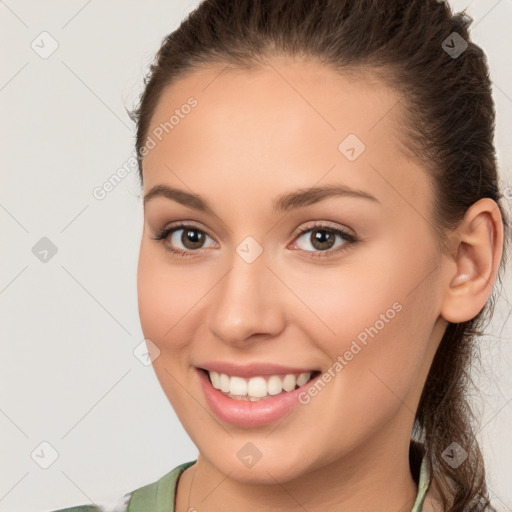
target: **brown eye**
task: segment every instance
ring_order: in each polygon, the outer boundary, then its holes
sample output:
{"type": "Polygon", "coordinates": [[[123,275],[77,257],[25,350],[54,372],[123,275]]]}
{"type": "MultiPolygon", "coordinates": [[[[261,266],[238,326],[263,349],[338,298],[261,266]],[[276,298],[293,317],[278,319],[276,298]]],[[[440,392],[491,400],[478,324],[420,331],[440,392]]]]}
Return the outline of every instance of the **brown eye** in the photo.
{"type": "Polygon", "coordinates": [[[167,250],[177,255],[184,256],[188,256],[193,255],[205,246],[207,239],[213,240],[207,233],[193,225],[182,224],[171,227],[163,228],[152,238],[162,243],[167,250]]]}
{"type": "Polygon", "coordinates": [[[331,227],[322,225],[314,225],[301,230],[297,238],[296,245],[303,251],[311,253],[312,256],[327,256],[337,254],[357,242],[356,237],[341,229],[331,227]],[[336,239],[341,240],[336,246],[336,239]],[[301,243],[297,242],[303,238],[305,243],[301,241],[301,243]],[[311,251],[309,247],[313,247],[311,251]]]}
{"type": "Polygon", "coordinates": [[[323,250],[330,249],[334,245],[336,236],[333,232],[323,229],[313,229],[311,233],[310,239],[313,247],[317,248],[319,250],[323,250]]]}
{"type": "Polygon", "coordinates": [[[183,231],[183,232],[180,238],[181,243],[188,249],[196,249],[201,248],[204,243],[205,238],[205,234],[199,230],[195,228],[188,228],[184,229],[176,230],[176,232],[183,231]]]}

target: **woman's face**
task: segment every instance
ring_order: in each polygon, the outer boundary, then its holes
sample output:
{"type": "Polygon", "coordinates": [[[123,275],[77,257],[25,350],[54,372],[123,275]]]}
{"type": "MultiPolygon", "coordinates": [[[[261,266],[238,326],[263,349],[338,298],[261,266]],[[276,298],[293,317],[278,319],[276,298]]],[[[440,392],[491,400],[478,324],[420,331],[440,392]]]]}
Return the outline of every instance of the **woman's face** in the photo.
{"type": "Polygon", "coordinates": [[[258,70],[223,70],[221,66],[199,69],[165,90],[156,107],[148,134],[151,138],[143,164],[145,196],[158,186],[178,189],[180,193],[156,193],[146,199],[138,273],[138,295],[141,324],[154,358],[153,365],[160,384],[202,457],[233,478],[255,482],[287,481],[339,459],[385,451],[388,457],[406,457],[415,411],[431,361],[447,322],[440,316],[442,256],[432,232],[432,186],[419,165],[405,157],[399,145],[400,95],[376,81],[349,79],[315,63],[295,64],[278,59],[258,70]],[[247,379],[217,379],[239,395],[247,383],[254,395],[271,388],[271,401],[239,401],[213,388],[202,369],[226,363],[219,373],[247,379]],[[292,401],[278,394],[279,385],[295,385],[293,378],[277,379],[294,371],[321,375],[294,392],[292,401]],[[163,240],[154,239],[164,228],[175,228],[163,240]],[[348,193],[324,193],[330,187],[342,187],[348,193]],[[299,194],[318,186],[324,191],[299,194]]]}

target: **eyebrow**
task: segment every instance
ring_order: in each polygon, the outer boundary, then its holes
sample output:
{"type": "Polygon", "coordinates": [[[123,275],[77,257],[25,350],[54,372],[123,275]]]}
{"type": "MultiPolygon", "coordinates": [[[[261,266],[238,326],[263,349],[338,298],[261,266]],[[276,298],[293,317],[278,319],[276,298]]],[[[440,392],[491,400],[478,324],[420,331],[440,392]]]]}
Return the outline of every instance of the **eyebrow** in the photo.
{"type": "MultiPolygon", "coordinates": [[[[347,186],[333,184],[324,186],[299,189],[296,191],[278,196],[273,202],[272,211],[275,214],[282,212],[288,212],[292,210],[307,206],[335,196],[353,197],[372,201],[380,203],[378,199],[365,191],[353,189],[347,186]]],[[[143,202],[144,206],[152,199],[156,197],[163,197],[202,212],[214,214],[213,210],[202,196],[165,185],[159,184],[150,189],[144,198],[143,202]]]]}

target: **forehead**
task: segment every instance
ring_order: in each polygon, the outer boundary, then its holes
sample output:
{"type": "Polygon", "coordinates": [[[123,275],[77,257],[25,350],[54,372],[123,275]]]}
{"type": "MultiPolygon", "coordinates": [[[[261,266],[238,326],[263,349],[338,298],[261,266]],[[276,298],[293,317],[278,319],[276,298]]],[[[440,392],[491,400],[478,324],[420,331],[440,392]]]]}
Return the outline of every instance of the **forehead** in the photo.
{"type": "Polygon", "coordinates": [[[419,165],[408,158],[399,141],[404,111],[400,93],[388,87],[367,72],[341,73],[315,62],[303,62],[277,59],[253,69],[234,69],[221,64],[198,68],[164,90],[151,119],[148,135],[155,139],[156,145],[143,160],[145,191],[160,182],[176,182],[176,177],[169,173],[169,167],[206,193],[220,182],[241,178],[252,187],[272,182],[272,188],[309,187],[328,174],[327,179],[359,188],[366,187],[381,195],[401,194],[419,202],[417,180],[428,186],[427,178],[419,165]],[[196,102],[194,108],[184,107],[190,103],[190,97],[196,102]]]}
{"type": "Polygon", "coordinates": [[[172,135],[187,132],[187,125],[193,124],[197,135],[208,136],[208,140],[230,136],[235,143],[257,135],[260,141],[279,135],[291,140],[293,136],[322,138],[331,140],[333,135],[340,137],[350,131],[370,143],[384,134],[391,138],[390,128],[396,128],[402,110],[399,105],[400,93],[386,86],[371,74],[356,70],[341,74],[328,67],[313,61],[304,62],[277,59],[266,64],[248,69],[240,69],[218,64],[199,68],[179,79],[164,90],[154,111],[150,125],[150,131],[169,120],[170,116],[192,97],[197,100],[197,106],[193,108],[186,124],[181,116],[179,125],[173,126],[172,135]],[[193,123],[199,117],[200,123],[193,123]]]}

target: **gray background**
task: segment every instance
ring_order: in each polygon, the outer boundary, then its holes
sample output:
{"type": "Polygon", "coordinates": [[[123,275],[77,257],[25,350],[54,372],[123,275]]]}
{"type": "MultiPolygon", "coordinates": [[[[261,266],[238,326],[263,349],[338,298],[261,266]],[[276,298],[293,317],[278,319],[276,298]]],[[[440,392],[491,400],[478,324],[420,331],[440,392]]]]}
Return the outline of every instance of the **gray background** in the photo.
{"type": "MultiPolygon", "coordinates": [[[[89,502],[107,502],[157,479],[177,465],[196,458],[197,451],[174,414],[150,366],[145,366],[133,353],[143,340],[138,316],[136,290],[136,267],[142,227],[142,207],[135,169],[101,201],[92,192],[127,162],[133,150],[134,128],[124,109],[137,101],[145,71],[164,36],[171,31],[198,2],[176,1],[125,1],[72,0],[47,2],[0,0],[0,45],[1,159],[0,218],[3,236],[1,255],[0,297],[2,328],[0,427],[1,431],[0,510],[21,512],[50,510],[89,502]],[[49,250],[46,264],[34,254],[33,247],[49,250]],[[51,56],[45,55],[55,40],[59,46],[51,56]],[[58,252],[52,256],[50,244],[49,239],[58,252]]],[[[510,279],[508,275],[489,334],[482,341],[483,373],[473,375],[482,390],[474,403],[480,426],[478,437],[486,457],[491,494],[498,509],[512,511],[512,355],[510,279]]],[[[463,0],[450,2],[458,11],[466,6],[474,21],[471,37],[488,53],[498,115],[496,141],[504,186],[512,186],[512,70],[510,52],[512,45],[512,1],[463,0]]],[[[512,192],[510,187],[506,207],[510,211],[512,192]]]]}

